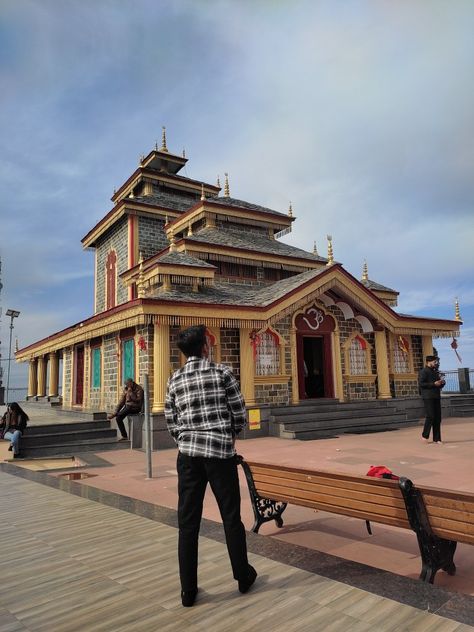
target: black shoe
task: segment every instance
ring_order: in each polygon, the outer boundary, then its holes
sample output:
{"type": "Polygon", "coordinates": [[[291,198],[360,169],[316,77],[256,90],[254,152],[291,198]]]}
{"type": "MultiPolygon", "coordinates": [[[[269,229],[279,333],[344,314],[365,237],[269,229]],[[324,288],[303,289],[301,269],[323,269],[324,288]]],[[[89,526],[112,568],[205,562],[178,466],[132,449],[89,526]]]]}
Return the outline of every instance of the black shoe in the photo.
{"type": "Polygon", "coordinates": [[[257,577],[257,573],[255,569],[249,564],[248,570],[248,574],[246,579],[238,581],[238,588],[241,593],[247,593],[250,588],[254,583],[257,577]]]}
{"type": "Polygon", "coordinates": [[[8,451],[12,451],[13,450],[13,446],[11,444],[8,448],[8,451]]]}
{"type": "Polygon", "coordinates": [[[181,591],[181,597],[182,605],[185,607],[192,607],[194,604],[198,591],[197,587],[196,589],[189,591],[181,591]]]}
{"type": "Polygon", "coordinates": [[[13,454],[13,458],[15,459],[19,458],[23,458],[23,454],[22,456],[19,452],[18,454],[13,454]]]}

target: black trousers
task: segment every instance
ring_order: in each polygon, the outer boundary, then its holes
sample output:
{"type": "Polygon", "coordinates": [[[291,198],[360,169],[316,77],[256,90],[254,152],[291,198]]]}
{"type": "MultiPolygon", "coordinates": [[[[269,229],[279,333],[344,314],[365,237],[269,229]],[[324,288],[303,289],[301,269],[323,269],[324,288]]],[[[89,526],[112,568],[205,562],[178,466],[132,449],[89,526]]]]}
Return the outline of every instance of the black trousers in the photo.
{"type": "Polygon", "coordinates": [[[433,432],[433,442],[441,441],[441,434],[440,430],[441,422],[441,402],[440,398],[432,399],[423,399],[425,409],[426,417],[422,434],[423,438],[429,439],[431,428],[433,432]]]}
{"type": "Polygon", "coordinates": [[[236,456],[228,459],[193,457],[178,453],[177,461],[178,483],[178,521],[179,531],[178,552],[181,587],[184,592],[197,589],[198,539],[205,492],[208,481],[217,501],[223,523],[227,547],[234,578],[239,581],[248,577],[248,564],[245,529],[241,520],[240,509],[241,501],[236,456]]]}
{"type": "Polygon", "coordinates": [[[124,419],[129,415],[137,414],[140,413],[140,409],[137,409],[137,407],[124,405],[119,411],[116,415],[116,422],[121,434],[122,438],[127,438],[127,434],[124,423],[124,419]]]}

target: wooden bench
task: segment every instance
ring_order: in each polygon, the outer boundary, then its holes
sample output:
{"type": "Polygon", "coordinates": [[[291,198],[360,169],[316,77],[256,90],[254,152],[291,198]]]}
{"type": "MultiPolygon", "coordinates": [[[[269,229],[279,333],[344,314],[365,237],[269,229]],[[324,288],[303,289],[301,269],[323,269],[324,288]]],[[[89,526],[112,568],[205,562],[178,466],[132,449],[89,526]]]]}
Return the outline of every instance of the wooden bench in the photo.
{"type": "Polygon", "coordinates": [[[461,493],[422,487],[418,488],[408,479],[402,477],[399,481],[340,473],[251,462],[238,457],[245,473],[255,518],[252,531],[257,532],[263,523],[274,520],[279,527],[283,526],[282,515],[288,503],[366,520],[370,534],[369,521],[416,531],[422,561],[421,580],[433,583],[436,572],[441,569],[454,576],[456,569],[453,559],[457,541],[474,544],[474,494],[461,493]]]}

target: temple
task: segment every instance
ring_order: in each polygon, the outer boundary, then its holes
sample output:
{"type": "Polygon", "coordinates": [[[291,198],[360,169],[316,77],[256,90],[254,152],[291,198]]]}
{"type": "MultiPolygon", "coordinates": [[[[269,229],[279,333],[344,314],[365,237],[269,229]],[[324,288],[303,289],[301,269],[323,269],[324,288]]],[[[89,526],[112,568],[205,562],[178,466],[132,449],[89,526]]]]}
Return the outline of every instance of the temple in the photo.
{"type": "Polygon", "coordinates": [[[433,353],[433,338],[457,336],[461,322],[458,314],[452,321],[396,313],[398,292],[371,280],[365,263],[360,281],[334,259],[332,239],[328,236],[327,257],[298,248],[280,241],[290,230],[295,219],[291,205],[286,213],[231,197],[227,173],[222,194],[220,184],[210,184],[180,175],[188,158],[168,152],[164,129],[161,144],[140,159],[139,166],[112,196],[113,207],[82,239],[83,248],[95,251],[94,315],[16,352],[17,361],[29,362],[28,398],[57,398],[61,379],[62,407],[101,411],[115,408],[123,381],[130,376],[139,383],[146,372],[149,376],[152,413],[163,412],[167,378],[185,361],[176,346],[178,329],[194,324],[206,324],[212,360],[229,364],[239,380],[248,407],[296,405],[308,399],[331,398],[340,401],[400,398],[418,395],[417,374],[425,355],[433,353]]]}

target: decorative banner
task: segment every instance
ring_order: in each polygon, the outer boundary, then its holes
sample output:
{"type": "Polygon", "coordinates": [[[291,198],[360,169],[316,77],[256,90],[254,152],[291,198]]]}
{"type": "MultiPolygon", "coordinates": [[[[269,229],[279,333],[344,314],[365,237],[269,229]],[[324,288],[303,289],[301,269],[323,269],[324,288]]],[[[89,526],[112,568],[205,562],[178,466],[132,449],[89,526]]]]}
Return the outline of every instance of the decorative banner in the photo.
{"type": "Polygon", "coordinates": [[[457,340],[453,337],[453,341],[452,341],[450,346],[454,351],[456,355],[459,362],[462,363],[462,359],[460,355],[457,350],[458,346],[457,340]]]}
{"type": "Polygon", "coordinates": [[[399,348],[404,354],[408,354],[409,352],[409,344],[407,339],[401,336],[398,336],[398,344],[399,348]]]}
{"type": "Polygon", "coordinates": [[[257,355],[257,347],[260,343],[260,338],[255,329],[254,328],[249,335],[250,338],[253,351],[253,356],[255,362],[257,355]]]}
{"type": "Polygon", "coordinates": [[[260,409],[249,409],[248,412],[249,426],[249,430],[259,430],[261,427],[261,414],[260,409]]]}
{"type": "Polygon", "coordinates": [[[354,338],[359,342],[361,350],[366,350],[367,346],[367,341],[360,336],[358,335],[354,338]]]}
{"type": "Polygon", "coordinates": [[[147,345],[145,340],[143,336],[140,336],[138,340],[138,346],[141,351],[146,351],[147,349],[147,345]]]}

